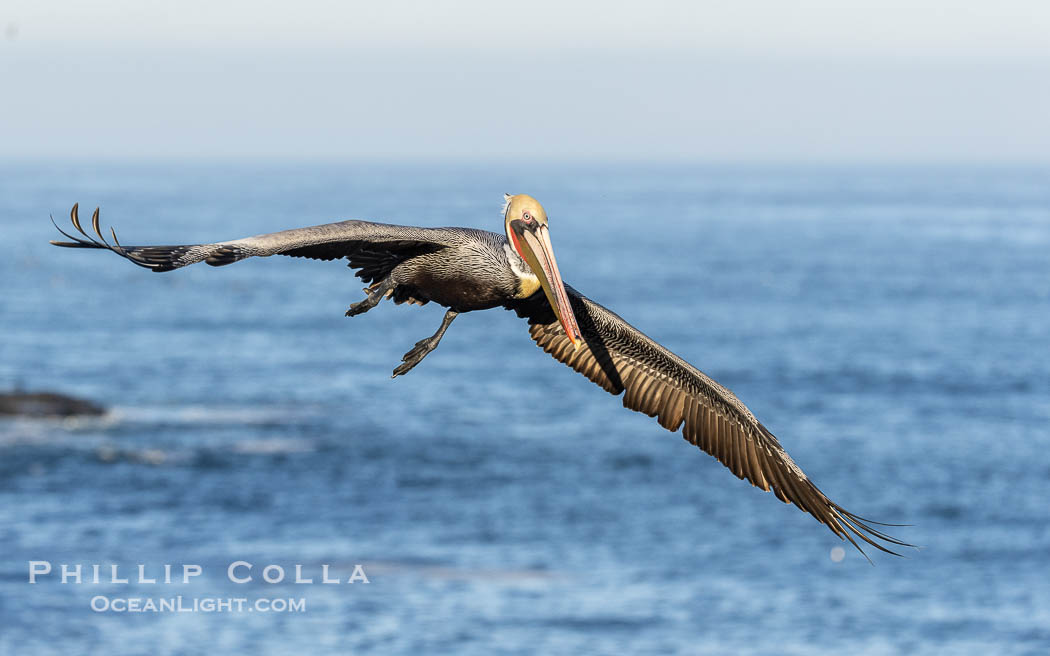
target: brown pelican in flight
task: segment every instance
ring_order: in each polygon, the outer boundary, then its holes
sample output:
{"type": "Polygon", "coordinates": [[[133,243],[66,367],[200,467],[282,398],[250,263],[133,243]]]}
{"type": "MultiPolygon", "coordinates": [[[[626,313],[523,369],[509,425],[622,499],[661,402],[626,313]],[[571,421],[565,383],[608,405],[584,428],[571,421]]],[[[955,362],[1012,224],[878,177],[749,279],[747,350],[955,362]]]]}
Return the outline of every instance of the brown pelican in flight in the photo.
{"type": "Polygon", "coordinates": [[[208,244],[164,246],[122,246],[111,228],[112,244],[100,232],[98,208],[92,218],[93,236],[83,229],[74,204],[70,220],[83,239],[58,230],[72,241],[51,241],[59,247],[107,249],[143,267],[160,273],[202,261],[217,267],[255,256],[283,255],[324,260],[346,259],[367,284],[365,299],[349,306],[347,317],[365,313],[385,298],[422,305],[432,301],[448,308],[436,333],[416,343],[392,374],[404,375],[435,349],[451,323],[460,313],[503,306],[528,320],[530,335],[541,348],[614,395],[623,394],[623,406],[657,418],[661,426],[673,432],[681,427],[684,438],[716,458],[739,477],[812,515],[838,536],[860,549],[855,537],[887,553],[895,553],[888,545],[909,546],[871,526],[876,523],[846,511],[817,488],[782,447],[776,438],[733,393],[611,312],[563,283],[554,255],[545,210],[533,197],[522,195],[505,195],[504,235],[470,228],[423,228],[351,220],[208,244]]]}

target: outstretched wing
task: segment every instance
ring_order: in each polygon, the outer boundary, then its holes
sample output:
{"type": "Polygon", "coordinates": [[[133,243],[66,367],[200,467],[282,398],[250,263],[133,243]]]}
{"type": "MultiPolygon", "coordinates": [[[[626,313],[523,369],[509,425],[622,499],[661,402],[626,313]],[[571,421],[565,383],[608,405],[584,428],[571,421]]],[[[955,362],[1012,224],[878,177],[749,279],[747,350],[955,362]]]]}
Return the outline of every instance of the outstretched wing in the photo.
{"type": "Polygon", "coordinates": [[[74,205],[70,216],[72,224],[81,237],[69,234],[56,226],[63,235],[72,241],[50,241],[56,246],[76,248],[107,249],[138,265],[156,272],[164,272],[203,261],[212,266],[221,266],[254,256],[284,255],[325,260],[347,258],[352,268],[359,269],[357,275],[370,283],[383,277],[398,263],[409,257],[436,251],[455,244],[455,231],[444,228],[421,228],[351,220],[265,234],[231,241],[208,244],[161,246],[122,246],[111,228],[112,244],[107,240],[100,228],[98,208],[92,215],[92,235],[84,229],[78,215],[78,205],[74,205]]]}
{"type": "Polygon", "coordinates": [[[661,426],[673,432],[682,427],[683,437],[719,460],[736,475],[811,514],[839,537],[848,540],[863,553],[855,537],[883,551],[900,555],[875,540],[898,546],[910,546],[870,526],[875,523],[850,513],[829,499],[808,478],[771,433],[734,394],[623,320],[619,316],[567,286],[568,295],[585,342],[577,350],[566,335],[542,293],[507,307],[529,320],[531,336],[544,350],[614,395],[624,394],[623,406],[658,419],[661,426]]]}

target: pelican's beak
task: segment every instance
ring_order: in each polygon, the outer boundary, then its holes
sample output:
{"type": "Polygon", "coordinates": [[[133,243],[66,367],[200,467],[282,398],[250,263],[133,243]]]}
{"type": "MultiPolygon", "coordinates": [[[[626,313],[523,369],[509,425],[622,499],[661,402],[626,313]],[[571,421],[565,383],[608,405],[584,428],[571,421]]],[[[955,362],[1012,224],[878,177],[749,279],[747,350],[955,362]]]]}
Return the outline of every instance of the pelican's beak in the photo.
{"type": "Polygon", "coordinates": [[[522,253],[530,267],[538,278],[543,290],[566,334],[577,349],[581,346],[583,339],[567,295],[554,255],[547,226],[540,224],[528,226],[519,221],[513,221],[512,226],[518,234],[522,247],[522,253]]]}

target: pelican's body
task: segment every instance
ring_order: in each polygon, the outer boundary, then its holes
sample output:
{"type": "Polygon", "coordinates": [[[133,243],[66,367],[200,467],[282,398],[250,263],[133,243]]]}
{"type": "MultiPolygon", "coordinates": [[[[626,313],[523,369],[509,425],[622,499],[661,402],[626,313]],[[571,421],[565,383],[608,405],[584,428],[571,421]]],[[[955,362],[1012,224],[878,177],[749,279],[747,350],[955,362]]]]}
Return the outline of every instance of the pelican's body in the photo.
{"type": "Polygon", "coordinates": [[[73,242],[51,242],[60,246],[110,249],[139,265],[160,272],[203,261],[218,267],[250,257],[278,254],[324,260],[345,259],[368,284],[365,299],[350,306],[347,317],[364,313],[388,297],[399,303],[437,303],[448,308],[439,330],[407,352],[393,376],[405,374],[432,352],[457,314],[503,306],[528,319],[531,336],[543,349],[611,393],[624,395],[623,406],[656,417],[662,426],[674,432],[681,426],[684,437],[725,464],[734,474],[809,513],[840,537],[856,545],[855,536],[883,551],[894,553],[874,540],[909,546],[871,527],[869,523],[832,502],[807,477],[776,440],[733,393],[614,314],[562,282],[550,242],[545,211],[535,199],[525,195],[506,196],[504,210],[505,235],[469,228],[425,228],[358,221],[339,222],[202,245],[123,247],[115,239],[111,246],[101,235],[97,208],[92,221],[97,240],[82,229],[75,205],[71,214],[74,226],[87,240],[65,234],[73,242]]]}
{"type": "MultiPolygon", "coordinates": [[[[509,300],[531,296],[540,286],[537,278],[529,271],[527,263],[516,253],[512,251],[505,237],[493,232],[462,228],[425,229],[428,243],[441,246],[430,253],[428,247],[406,246],[400,253],[408,258],[392,267],[390,272],[395,300],[432,301],[460,313],[494,308],[503,305],[509,300]]],[[[394,230],[401,227],[358,222],[357,227],[373,231],[394,230]]]]}

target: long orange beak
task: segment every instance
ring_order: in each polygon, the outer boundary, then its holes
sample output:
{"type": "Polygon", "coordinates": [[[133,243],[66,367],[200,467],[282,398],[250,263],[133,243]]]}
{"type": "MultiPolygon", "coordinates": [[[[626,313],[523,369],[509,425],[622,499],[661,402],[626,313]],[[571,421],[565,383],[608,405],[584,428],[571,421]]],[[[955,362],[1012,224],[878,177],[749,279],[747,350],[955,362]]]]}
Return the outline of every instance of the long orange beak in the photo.
{"type": "Polygon", "coordinates": [[[523,254],[534,274],[538,277],[543,290],[566,334],[577,350],[581,345],[583,339],[567,295],[554,255],[547,227],[541,224],[534,227],[526,226],[519,221],[515,221],[515,227],[519,227],[523,254]]]}

